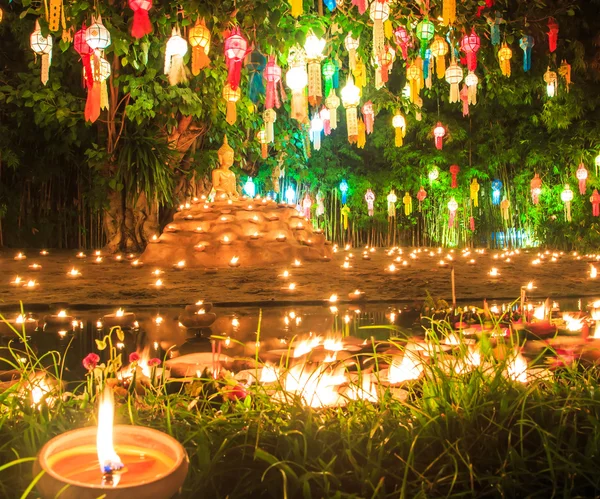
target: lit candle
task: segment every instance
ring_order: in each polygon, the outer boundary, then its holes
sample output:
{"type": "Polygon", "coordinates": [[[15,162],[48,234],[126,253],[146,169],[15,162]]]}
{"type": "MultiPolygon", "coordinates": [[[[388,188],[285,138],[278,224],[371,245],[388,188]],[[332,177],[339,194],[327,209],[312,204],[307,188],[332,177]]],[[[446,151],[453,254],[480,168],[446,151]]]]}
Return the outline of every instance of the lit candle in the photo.
{"type": "Polygon", "coordinates": [[[136,260],[138,259],[131,261],[131,266],[134,268],[140,268],[143,266],[143,262],[140,260],[136,260]]]}
{"type": "Polygon", "coordinates": [[[342,269],[347,270],[352,268],[349,261],[346,261],[341,265],[342,269]]]}
{"type": "Polygon", "coordinates": [[[163,271],[159,269],[156,269],[151,273],[155,276],[159,276],[163,274],[163,271]]]}
{"type": "Polygon", "coordinates": [[[77,269],[73,267],[70,271],[67,272],[67,276],[72,278],[76,278],[81,276],[81,272],[77,269]]]}
{"type": "Polygon", "coordinates": [[[232,267],[237,267],[240,265],[238,256],[233,256],[229,262],[229,266],[232,267]]]}
{"type": "Polygon", "coordinates": [[[21,277],[17,276],[16,276],[14,280],[10,282],[11,285],[16,286],[20,286],[24,285],[24,281],[21,277]]]}
{"type": "Polygon", "coordinates": [[[50,253],[46,250],[42,250],[41,252],[40,250],[40,255],[43,256],[48,256],[49,254],[50,253]]]}
{"type": "Polygon", "coordinates": [[[201,252],[205,251],[206,247],[204,244],[200,243],[195,246],[194,247],[195,251],[201,252]]]}
{"type": "Polygon", "coordinates": [[[172,267],[176,270],[182,270],[185,268],[186,264],[185,260],[182,260],[178,262],[172,267]]]}
{"type": "Polygon", "coordinates": [[[157,288],[162,287],[163,283],[162,279],[157,279],[154,284],[157,288]]]}
{"type": "Polygon", "coordinates": [[[597,277],[597,271],[596,267],[592,264],[590,264],[590,270],[589,275],[591,279],[596,279],[597,277]]]}
{"type": "Polygon", "coordinates": [[[493,267],[490,271],[489,274],[491,277],[496,277],[500,275],[498,271],[498,269],[493,267]]]}
{"type": "Polygon", "coordinates": [[[28,268],[33,271],[39,271],[43,268],[42,267],[40,264],[34,263],[30,265],[29,266],[28,268]]]}
{"type": "Polygon", "coordinates": [[[150,242],[153,243],[160,243],[159,236],[155,234],[151,237],[150,242]]]}
{"type": "Polygon", "coordinates": [[[284,270],[282,274],[279,274],[279,277],[286,279],[290,277],[291,275],[289,271],[288,270],[284,270]]]}
{"type": "Polygon", "coordinates": [[[279,242],[284,242],[286,239],[286,235],[281,233],[276,236],[276,240],[279,242]]]}
{"type": "Polygon", "coordinates": [[[81,259],[82,259],[86,258],[86,254],[83,252],[79,252],[78,254],[77,252],[76,258],[81,259]]]}
{"type": "Polygon", "coordinates": [[[114,259],[116,262],[121,263],[124,261],[123,258],[124,257],[120,254],[119,254],[115,256],[114,259]]]}
{"type": "Polygon", "coordinates": [[[254,232],[251,236],[252,237],[250,238],[255,240],[259,238],[259,234],[258,232],[254,232]]]}
{"type": "Polygon", "coordinates": [[[386,269],[388,273],[395,273],[397,269],[395,265],[395,264],[391,263],[386,269]]]}
{"type": "Polygon", "coordinates": [[[19,252],[14,258],[14,260],[19,261],[25,260],[27,258],[23,253],[19,252]]]}
{"type": "Polygon", "coordinates": [[[231,244],[231,240],[230,240],[229,236],[225,235],[222,239],[220,244],[227,245],[231,244]]]}
{"type": "Polygon", "coordinates": [[[38,286],[38,283],[34,280],[28,280],[26,284],[25,283],[25,287],[29,289],[33,289],[38,286]]]}
{"type": "Polygon", "coordinates": [[[103,261],[103,257],[101,256],[96,256],[96,258],[95,258],[93,263],[97,264],[101,264],[103,261]]]}
{"type": "Polygon", "coordinates": [[[296,267],[300,267],[302,264],[302,263],[299,259],[295,259],[292,265],[296,267]]]}

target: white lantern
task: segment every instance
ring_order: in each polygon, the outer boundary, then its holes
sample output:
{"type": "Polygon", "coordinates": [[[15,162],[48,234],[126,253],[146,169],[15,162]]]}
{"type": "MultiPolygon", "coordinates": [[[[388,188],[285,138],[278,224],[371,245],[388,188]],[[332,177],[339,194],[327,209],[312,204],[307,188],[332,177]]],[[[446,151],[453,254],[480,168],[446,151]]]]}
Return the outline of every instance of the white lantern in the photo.
{"type": "Polygon", "coordinates": [[[51,56],[53,44],[52,36],[43,37],[41,31],[40,26],[38,21],[36,21],[34,30],[30,36],[30,45],[35,54],[41,56],[41,81],[45,86],[49,78],[49,69],[51,62],[51,56]]]}
{"type": "Polygon", "coordinates": [[[360,101],[360,90],[354,83],[352,76],[349,75],[346,86],[342,89],[341,94],[342,103],[346,109],[346,116],[349,141],[352,143],[357,141],[358,137],[358,124],[357,107],[360,101]]]}
{"type": "Polygon", "coordinates": [[[98,16],[97,20],[92,17],[92,23],[86,30],[86,34],[85,38],[88,45],[95,50],[97,49],[102,50],[106,49],[111,43],[111,36],[109,31],[102,23],[101,16],[98,16]]]}

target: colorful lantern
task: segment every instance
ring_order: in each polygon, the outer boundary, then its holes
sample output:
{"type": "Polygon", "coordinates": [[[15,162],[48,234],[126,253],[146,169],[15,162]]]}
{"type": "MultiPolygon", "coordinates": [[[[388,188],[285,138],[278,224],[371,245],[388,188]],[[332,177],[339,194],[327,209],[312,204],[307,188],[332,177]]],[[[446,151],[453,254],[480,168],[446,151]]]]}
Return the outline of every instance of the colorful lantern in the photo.
{"type": "Polygon", "coordinates": [[[433,131],[434,136],[435,140],[435,145],[436,149],[441,150],[443,147],[443,138],[445,137],[446,133],[446,129],[441,123],[439,121],[433,131]]]}
{"type": "Polygon", "coordinates": [[[357,59],[356,66],[352,73],[354,77],[356,86],[360,88],[365,88],[367,81],[367,70],[365,64],[359,59],[357,59]]]}
{"type": "Polygon", "coordinates": [[[503,183],[498,179],[494,179],[491,184],[492,188],[492,204],[494,205],[498,205],[500,204],[501,192],[503,185],[503,183]]]}
{"type": "Polygon", "coordinates": [[[569,184],[565,184],[563,191],[561,193],[561,199],[564,204],[565,216],[566,221],[570,222],[572,221],[571,214],[571,202],[573,199],[573,192],[570,188],[569,184]]]}
{"type": "Polygon", "coordinates": [[[475,73],[470,72],[465,79],[465,83],[467,87],[468,91],[468,101],[469,105],[477,105],[477,92],[478,78],[475,73]]]}
{"type": "Polygon", "coordinates": [[[292,17],[296,18],[303,14],[303,0],[289,0],[291,8],[291,12],[292,17]]]}
{"type": "Polygon", "coordinates": [[[325,88],[324,95],[326,98],[333,89],[334,77],[337,71],[337,68],[333,61],[327,60],[322,67],[322,71],[323,77],[325,81],[325,88]]]}
{"type": "Polygon", "coordinates": [[[459,102],[460,98],[459,89],[459,85],[463,78],[463,70],[454,59],[449,66],[446,70],[445,75],[446,80],[450,85],[449,103],[454,103],[459,102]]]}
{"type": "Polygon", "coordinates": [[[352,76],[349,76],[346,85],[342,90],[341,95],[343,104],[346,109],[346,121],[349,141],[352,143],[356,142],[358,138],[358,124],[357,107],[360,101],[360,89],[354,85],[352,76]]]}
{"type": "Polygon", "coordinates": [[[511,77],[511,68],[510,61],[512,57],[512,51],[505,42],[503,43],[501,48],[498,53],[499,61],[500,66],[502,74],[507,77],[511,77]]]}
{"type": "Polygon", "coordinates": [[[129,0],[129,6],[134,12],[131,34],[134,38],[139,39],[152,32],[152,27],[148,13],[152,6],[152,0],[129,0]]]}
{"type": "Polygon", "coordinates": [[[470,185],[470,199],[472,200],[473,204],[474,207],[478,207],[478,195],[480,188],[480,186],[476,178],[473,178],[473,179],[470,185]]]}
{"type": "Polygon", "coordinates": [[[527,72],[531,69],[531,59],[532,49],[535,44],[534,38],[529,35],[524,35],[520,40],[520,46],[524,53],[523,66],[524,71],[527,72]]]}
{"type": "Polygon", "coordinates": [[[560,67],[558,72],[560,76],[562,76],[565,80],[566,87],[567,93],[568,93],[570,89],[571,79],[571,65],[565,60],[563,60],[560,67]]]}
{"type": "Polygon", "coordinates": [[[422,61],[418,58],[411,63],[407,64],[406,77],[410,86],[410,99],[412,103],[419,105],[420,100],[420,91],[423,85],[422,61]]]}
{"type": "Polygon", "coordinates": [[[509,200],[505,197],[500,204],[501,209],[502,217],[505,220],[509,220],[509,210],[510,204],[509,200]]]}
{"type": "Polygon", "coordinates": [[[559,30],[559,26],[557,22],[556,22],[554,18],[550,17],[548,21],[548,27],[549,49],[551,53],[555,52],[557,47],[558,36],[559,30]]]}
{"type": "Polygon", "coordinates": [[[274,124],[276,120],[277,116],[276,112],[272,109],[266,109],[263,113],[263,118],[265,125],[265,137],[267,143],[272,143],[274,140],[274,124]]]}
{"type": "Polygon", "coordinates": [[[327,98],[326,97],[325,104],[330,114],[330,125],[331,129],[337,129],[337,109],[340,105],[340,100],[333,89],[327,98]]]}
{"type": "Polygon", "coordinates": [[[49,70],[51,63],[51,58],[53,42],[52,38],[50,34],[46,37],[42,37],[41,29],[38,21],[36,20],[34,31],[30,34],[30,46],[34,53],[41,56],[41,72],[40,79],[45,86],[49,78],[49,70]]]}
{"type": "Polygon", "coordinates": [[[469,229],[473,232],[475,232],[475,220],[473,216],[470,216],[469,219],[469,229]]]}
{"type": "Polygon", "coordinates": [[[406,121],[404,116],[398,111],[395,115],[392,120],[392,124],[395,130],[395,146],[400,148],[403,144],[403,139],[406,133],[406,121]]]}
{"type": "Polygon", "coordinates": [[[91,57],[93,53],[93,49],[86,43],[86,27],[84,23],[82,28],[74,34],[74,50],[80,55],[83,67],[83,75],[85,86],[89,91],[93,86],[93,75],[91,65],[91,57]]]}
{"type": "Polygon", "coordinates": [[[451,197],[450,201],[448,202],[449,218],[449,228],[453,228],[456,214],[458,208],[458,204],[454,198],[455,197],[451,197]]]}
{"type": "Polygon", "coordinates": [[[285,92],[283,88],[281,79],[282,75],[282,71],[280,66],[278,66],[273,56],[269,56],[265,69],[264,76],[267,82],[265,101],[265,109],[279,108],[281,104],[280,93],[284,101],[285,99],[285,92]]]}
{"type": "Polygon", "coordinates": [[[287,204],[292,205],[296,204],[295,203],[296,197],[296,192],[293,186],[289,185],[285,192],[285,197],[287,204]]]}
{"type": "Polygon", "coordinates": [[[235,90],[227,83],[226,83],[223,89],[222,95],[224,100],[226,101],[226,121],[229,125],[233,125],[237,120],[237,112],[236,105],[237,101],[241,98],[241,90],[238,86],[235,90]]]}
{"type": "Polygon", "coordinates": [[[251,176],[247,180],[243,187],[243,190],[246,195],[250,198],[254,198],[256,194],[256,187],[251,176]]]}
{"type": "Polygon", "coordinates": [[[399,26],[394,32],[394,36],[397,46],[400,47],[403,59],[407,61],[408,55],[408,47],[412,45],[412,40],[408,32],[404,26],[399,26]]]}
{"type": "Polygon", "coordinates": [[[593,209],[593,216],[596,217],[600,216],[600,194],[597,189],[594,189],[592,196],[590,198],[590,202],[592,203],[593,209]]]}
{"type": "Polygon", "coordinates": [[[492,45],[496,46],[500,44],[501,37],[500,30],[500,24],[504,21],[497,11],[493,20],[490,15],[487,18],[487,22],[490,27],[490,36],[492,45]]]}
{"type": "Polygon", "coordinates": [[[323,0],[324,5],[327,7],[330,12],[332,12],[335,10],[336,6],[336,0],[323,0]]]}
{"type": "Polygon", "coordinates": [[[303,51],[299,50],[294,53],[292,65],[286,74],[286,85],[292,90],[291,117],[303,124],[307,119],[307,105],[306,96],[304,91],[308,83],[308,75],[306,68],[305,60],[303,51]]]}
{"type": "Polygon", "coordinates": [[[449,169],[451,176],[451,188],[457,188],[458,186],[457,180],[457,176],[460,171],[460,167],[458,165],[454,164],[452,165],[451,165],[449,169]]]}
{"type": "Polygon", "coordinates": [[[363,149],[366,144],[366,127],[364,122],[362,118],[358,118],[358,135],[356,143],[359,149],[363,149]]]}
{"type": "Polygon", "coordinates": [[[316,198],[316,202],[317,206],[315,211],[315,215],[318,217],[324,215],[325,212],[324,199],[322,192],[319,190],[317,193],[316,198]]]}
{"type": "Polygon", "coordinates": [[[375,0],[371,3],[370,10],[370,17],[374,24],[373,31],[373,54],[376,58],[384,50],[385,42],[384,25],[383,27],[384,22],[388,20],[390,8],[387,0],[375,0]]]}
{"type": "Polygon", "coordinates": [[[343,179],[339,186],[339,187],[341,194],[341,201],[343,205],[345,205],[347,201],[347,195],[349,188],[348,184],[345,179],[343,179]]]}
{"type": "Polygon", "coordinates": [[[418,209],[420,211],[421,211],[423,202],[426,198],[427,197],[427,193],[424,188],[425,187],[421,186],[416,196],[419,202],[418,209]]]}
{"type": "Polygon", "coordinates": [[[443,0],[442,9],[442,25],[447,26],[454,24],[456,20],[456,0],[443,0]]]}
{"type": "Polygon", "coordinates": [[[311,215],[312,200],[308,192],[307,191],[302,201],[303,216],[308,219],[310,219],[311,215]]]}
{"type": "Polygon", "coordinates": [[[367,204],[368,210],[368,216],[372,217],[373,215],[374,217],[374,206],[375,196],[372,190],[371,189],[367,189],[367,191],[365,195],[365,200],[367,204]]]}
{"type": "Polygon", "coordinates": [[[352,5],[357,6],[358,10],[361,15],[366,11],[367,4],[368,6],[368,1],[366,0],[352,0],[352,5]]]}
{"type": "Polygon", "coordinates": [[[469,89],[466,84],[463,84],[463,85],[460,91],[460,100],[462,101],[463,111],[462,109],[463,115],[464,116],[468,116],[469,114],[469,89]]]}
{"type": "Polygon", "coordinates": [[[396,207],[397,197],[394,190],[391,190],[387,197],[388,207],[388,217],[391,218],[395,218],[396,216],[396,207]]]}
{"type": "Polygon", "coordinates": [[[91,90],[88,90],[88,95],[84,114],[87,121],[93,122],[99,117],[100,111],[108,109],[109,103],[106,82],[111,73],[111,67],[107,60],[96,55],[91,59],[91,63],[93,78],[93,86],[91,90]]]}
{"type": "Polygon", "coordinates": [[[588,176],[588,172],[585,166],[582,161],[582,163],[580,163],[576,172],[576,176],[578,180],[579,184],[579,190],[581,195],[584,195],[586,191],[586,181],[588,176]]]}
{"type": "Polygon", "coordinates": [[[347,205],[344,205],[341,209],[341,216],[343,229],[346,230],[348,229],[348,223],[349,219],[350,209],[347,205]]]}
{"type": "Polygon", "coordinates": [[[407,190],[403,198],[404,210],[406,216],[409,216],[412,212],[412,198],[407,190]]]}
{"type": "Polygon", "coordinates": [[[417,24],[416,31],[417,37],[420,41],[420,54],[421,58],[425,58],[426,54],[427,47],[429,43],[433,38],[435,33],[435,27],[429,19],[426,18],[417,24]]]}
{"type": "Polygon", "coordinates": [[[472,72],[476,70],[477,64],[477,53],[480,48],[481,44],[480,38],[473,29],[470,35],[465,35],[462,39],[460,44],[461,48],[466,55],[467,61],[467,66],[469,71],[472,72]]]}
{"type": "Polygon", "coordinates": [[[182,38],[178,27],[174,27],[171,36],[167,42],[166,46],[165,57],[164,74],[168,75],[170,85],[176,85],[187,80],[183,58],[187,52],[188,46],[186,40],[182,38]]]}
{"type": "Polygon", "coordinates": [[[494,0],[485,0],[485,4],[483,5],[479,5],[477,9],[476,16],[477,17],[479,18],[484,10],[487,8],[491,8],[493,6],[494,2],[494,0]]]}
{"type": "Polygon", "coordinates": [[[323,131],[324,127],[323,121],[321,119],[318,113],[316,113],[311,121],[310,133],[313,144],[315,150],[320,150],[321,144],[321,135],[323,131]]]}
{"type": "Polygon", "coordinates": [[[352,32],[349,32],[344,41],[347,50],[349,54],[349,66],[350,70],[354,71],[356,67],[356,61],[357,63],[356,55],[356,51],[359,46],[359,38],[354,39],[352,36],[352,32]]]}
{"type": "Polygon", "coordinates": [[[389,77],[389,73],[391,72],[395,58],[395,50],[388,45],[384,49],[376,59],[375,61],[376,71],[376,76],[375,85],[376,89],[382,88],[386,82],[387,84],[389,77]]]}
{"type": "Polygon", "coordinates": [[[92,16],[92,24],[86,29],[86,43],[94,50],[105,50],[111,43],[111,37],[110,33],[102,23],[101,16],[96,17],[92,16]]]}
{"type": "Polygon", "coordinates": [[[324,107],[320,110],[319,115],[323,123],[323,130],[325,135],[327,136],[331,134],[331,114],[328,108],[324,107]]]}
{"type": "Polygon", "coordinates": [[[374,120],[375,112],[374,114],[373,104],[371,101],[367,101],[362,108],[362,112],[365,125],[366,129],[366,134],[372,134],[374,125],[374,120]]]}
{"type": "Polygon", "coordinates": [[[323,52],[326,43],[325,39],[319,39],[311,30],[306,38],[304,47],[308,64],[308,98],[311,105],[316,106],[321,103],[322,95],[321,62],[323,56],[323,52]]]}
{"type": "Polygon", "coordinates": [[[247,40],[241,33],[239,28],[235,27],[229,36],[225,39],[224,46],[225,61],[226,61],[228,68],[228,77],[227,82],[234,92],[238,88],[240,81],[242,64],[245,58],[251,50],[251,49],[247,40]]]}
{"type": "Polygon", "coordinates": [[[268,156],[268,143],[266,131],[262,128],[258,133],[257,135],[259,142],[261,146],[261,157],[265,160],[268,156]]]}
{"type": "Polygon", "coordinates": [[[547,93],[547,97],[551,98],[555,96],[557,91],[557,84],[558,82],[557,73],[550,70],[549,66],[543,78],[546,83],[547,93]]]}
{"type": "Polygon", "coordinates": [[[445,75],[446,67],[445,57],[449,50],[448,45],[445,40],[441,37],[436,35],[435,38],[430,47],[431,53],[435,58],[436,72],[438,79],[442,79],[445,75]]]}
{"type": "Polygon", "coordinates": [[[431,184],[439,178],[439,171],[437,167],[434,167],[429,171],[428,176],[430,183],[431,184]]]}
{"type": "Polygon", "coordinates": [[[542,180],[537,173],[536,173],[530,183],[532,202],[536,206],[539,202],[539,197],[541,193],[542,180]]]}
{"type": "Polygon", "coordinates": [[[259,103],[260,96],[265,94],[265,89],[263,81],[263,72],[266,66],[266,57],[258,50],[254,50],[249,56],[247,60],[246,65],[249,71],[249,84],[248,97],[255,105],[259,103]]]}
{"type": "Polygon", "coordinates": [[[192,48],[192,75],[197,76],[203,68],[207,67],[211,63],[208,54],[210,50],[211,38],[211,34],[208,28],[205,26],[204,21],[197,19],[195,26],[190,29],[188,35],[188,39],[189,43],[192,48]]]}

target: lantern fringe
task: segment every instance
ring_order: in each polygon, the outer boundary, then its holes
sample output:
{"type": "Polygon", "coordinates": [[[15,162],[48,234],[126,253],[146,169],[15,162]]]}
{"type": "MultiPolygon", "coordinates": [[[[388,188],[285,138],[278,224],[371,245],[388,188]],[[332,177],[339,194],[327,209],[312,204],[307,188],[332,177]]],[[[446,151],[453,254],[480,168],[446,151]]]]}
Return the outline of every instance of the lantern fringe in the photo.
{"type": "Polygon", "coordinates": [[[48,20],[48,27],[49,31],[54,32],[59,30],[61,20],[61,16],[64,16],[64,12],[62,3],[62,0],[50,0],[50,4],[48,20]]]}
{"type": "Polygon", "coordinates": [[[363,149],[366,144],[366,126],[363,120],[361,119],[359,120],[358,121],[358,129],[357,146],[359,149],[363,149]]]}
{"type": "Polygon", "coordinates": [[[403,144],[403,139],[404,135],[402,127],[398,127],[396,128],[395,129],[395,146],[400,148],[403,144]]]}
{"type": "Polygon", "coordinates": [[[295,92],[292,94],[291,111],[291,117],[301,123],[305,123],[307,119],[307,100],[304,91],[299,92],[295,92]]]}
{"type": "Polygon", "coordinates": [[[308,65],[308,96],[309,103],[313,106],[318,106],[322,99],[322,88],[321,71],[321,67],[320,63],[315,61],[311,61],[308,65]]]}
{"type": "Polygon", "coordinates": [[[206,52],[205,51],[204,47],[198,46],[194,46],[192,49],[192,75],[197,76],[201,70],[209,66],[211,61],[206,52]]]}
{"type": "Polygon", "coordinates": [[[109,106],[108,93],[107,87],[106,80],[102,80],[100,83],[100,109],[103,110],[108,110],[109,106]]]}
{"type": "Polygon", "coordinates": [[[101,86],[100,82],[95,81],[92,86],[88,91],[84,114],[86,121],[93,123],[97,120],[100,114],[101,90],[101,86]]]}
{"type": "Polygon", "coordinates": [[[443,0],[442,13],[442,20],[443,18],[442,25],[447,26],[454,24],[456,20],[456,0],[443,0]]]}
{"type": "Polygon", "coordinates": [[[134,38],[139,39],[148,34],[152,33],[153,29],[149,16],[148,11],[145,9],[139,8],[134,11],[132,28],[131,30],[131,34],[134,38]]]}
{"type": "Polygon", "coordinates": [[[173,86],[178,84],[187,82],[187,76],[185,70],[185,66],[183,61],[183,57],[179,55],[174,55],[170,57],[170,63],[168,67],[168,76],[169,84],[173,86]]]}
{"type": "Polygon", "coordinates": [[[51,53],[47,54],[45,53],[41,55],[41,82],[45,85],[46,85],[49,79],[49,70],[51,62],[51,53]]]}
{"type": "Polygon", "coordinates": [[[438,79],[443,79],[445,75],[446,67],[445,56],[441,55],[443,56],[439,56],[435,57],[436,73],[438,79]]]}
{"type": "Polygon", "coordinates": [[[234,125],[237,120],[237,115],[236,102],[231,101],[227,101],[226,108],[226,122],[230,125],[234,125]]]}
{"type": "Polygon", "coordinates": [[[296,18],[303,14],[303,1],[301,0],[290,0],[291,12],[292,17],[296,18]]]}
{"type": "Polygon", "coordinates": [[[350,143],[356,143],[358,136],[359,132],[358,127],[358,120],[357,111],[356,107],[351,107],[346,109],[346,119],[347,123],[348,139],[350,143]]]}

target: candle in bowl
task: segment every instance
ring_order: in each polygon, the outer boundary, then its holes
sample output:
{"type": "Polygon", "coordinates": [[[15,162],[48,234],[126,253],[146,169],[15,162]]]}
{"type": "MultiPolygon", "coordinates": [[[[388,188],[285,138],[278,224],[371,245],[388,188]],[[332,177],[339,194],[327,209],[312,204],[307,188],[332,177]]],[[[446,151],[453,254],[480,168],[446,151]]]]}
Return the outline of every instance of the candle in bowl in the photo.
{"type": "Polygon", "coordinates": [[[122,263],[126,260],[124,260],[122,255],[121,254],[117,254],[116,256],[115,254],[114,260],[119,263],[122,263]]]}
{"type": "Polygon", "coordinates": [[[162,287],[164,283],[163,283],[162,279],[157,279],[154,284],[154,286],[158,288],[162,287]]]}
{"type": "Polygon", "coordinates": [[[126,312],[120,308],[113,314],[105,314],[102,321],[105,327],[109,329],[116,326],[120,326],[122,328],[135,328],[137,323],[135,314],[130,312],[126,312]]]}
{"type": "Polygon", "coordinates": [[[131,261],[131,267],[136,268],[140,268],[144,265],[142,261],[138,259],[131,261]]]}
{"type": "Polygon", "coordinates": [[[259,239],[260,235],[259,232],[255,232],[249,237],[253,240],[255,240],[259,239]]]}
{"type": "Polygon", "coordinates": [[[86,254],[83,252],[79,252],[78,254],[77,252],[76,258],[81,259],[82,259],[86,258],[86,254]]]}
{"type": "Polygon", "coordinates": [[[67,272],[67,276],[71,278],[77,278],[81,276],[82,275],[80,271],[77,269],[73,267],[70,271],[67,272]]]}
{"type": "Polygon", "coordinates": [[[281,275],[280,273],[278,276],[279,277],[285,279],[289,278],[291,275],[289,271],[288,270],[284,270],[281,275]]]}
{"type": "Polygon", "coordinates": [[[286,241],[286,235],[281,233],[277,235],[275,239],[279,242],[283,242],[286,241]]]}
{"type": "Polygon", "coordinates": [[[9,283],[14,286],[19,287],[23,286],[25,284],[25,280],[22,278],[18,276],[17,276],[9,283]]]}
{"type": "Polygon", "coordinates": [[[26,255],[21,252],[19,252],[14,258],[15,261],[21,261],[26,259],[27,258],[26,255]]]}
{"type": "Polygon", "coordinates": [[[96,256],[93,261],[94,264],[101,264],[103,261],[103,257],[101,256],[96,256]]]}
{"type": "Polygon", "coordinates": [[[39,285],[36,280],[30,279],[25,283],[24,287],[28,289],[34,289],[38,287],[39,285]]]}
{"type": "Polygon", "coordinates": [[[65,310],[61,310],[55,314],[47,315],[43,317],[44,325],[45,330],[47,326],[54,327],[59,327],[64,328],[64,327],[73,325],[73,323],[77,324],[73,317],[65,310]]]}
{"type": "Polygon", "coordinates": [[[295,283],[290,283],[290,284],[281,288],[281,291],[289,294],[293,294],[297,292],[298,288],[297,284],[295,283]]]}
{"type": "Polygon", "coordinates": [[[40,252],[40,256],[48,256],[49,254],[50,253],[46,250],[41,250],[40,252]]]}
{"type": "Polygon", "coordinates": [[[203,252],[207,249],[206,248],[205,244],[201,243],[198,244],[194,246],[195,251],[202,252],[203,252]]]}
{"type": "Polygon", "coordinates": [[[395,273],[397,270],[397,268],[393,263],[386,267],[386,272],[389,273],[395,273]]]}
{"type": "Polygon", "coordinates": [[[239,257],[237,256],[233,256],[229,262],[229,266],[232,267],[239,267],[240,263],[239,262],[239,257]]]}
{"type": "Polygon", "coordinates": [[[224,236],[221,240],[221,244],[226,245],[230,245],[231,243],[231,238],[230,240],[229,236],[224,236]]]}
{"type": "Polygon", "coordinates": [[[131,497],[138,499],[167,498],[174,496],[183,484],[189,465],[188,457],[182,445],[171,437],[157,430],[140,426],[122,425],[113,426],[114,408],[112,393],[108,387],[103,393],[100,403],[97,427],[82,428],[64,433],[49,441],[39,452],[33,471],[35,477],[42,473],[37,487],[43,499],[55,498],[59,492],[61,499],[101,497],[108,499],[131,497]]]}
{"type": "Polygon", "coordinates": [[[342,269],[344,270],[348,270],[352,268],[349,261],[347,259],[341,266],[342,269]]]}
{"type": "Polygon", "coordinates": [[[201,313],[203,314],[211,311],[214,305],[210,302],[206,302],[203,300],[198,300],[195,304],[191,305],[186,305],[185,311],[192,314],[201,313]]]}
{"type": "Polygon", "coordinates": [[[365,298],[365,293],[357,289],[353,292],[349,293],[348,298],[353,301],[361,300],[365,298]]]}
{"type": "Polygon", "coordinates": [[[298,267],[302,266],[302,262],[298,259],[295,259],[293,263],[292,264],[293,266],[298,267]]]}
{"type": "Polygon", "coordinates": [[[26,336],[31,336],[36,330],[38,326],[38,320],[29,315],[18,314],[14,319],[7,318],[0,322],[0,336],[7,336],[16,337],[15,329],[21,336],[24,331],[26,336]]]}
{"type": "Polygon", "coordinates": [[[493,267],[490,271],[489,274],[491,277],[496,277],[500,275],[500,272],[499,274],[498,269],[493,267]]]}
{"type": "Polygon", "coordinates": [[[186,265],[186,264],[185,260],[180,260],[180,261],[173,265],[174,270],[184,270],[186,265]]]}

